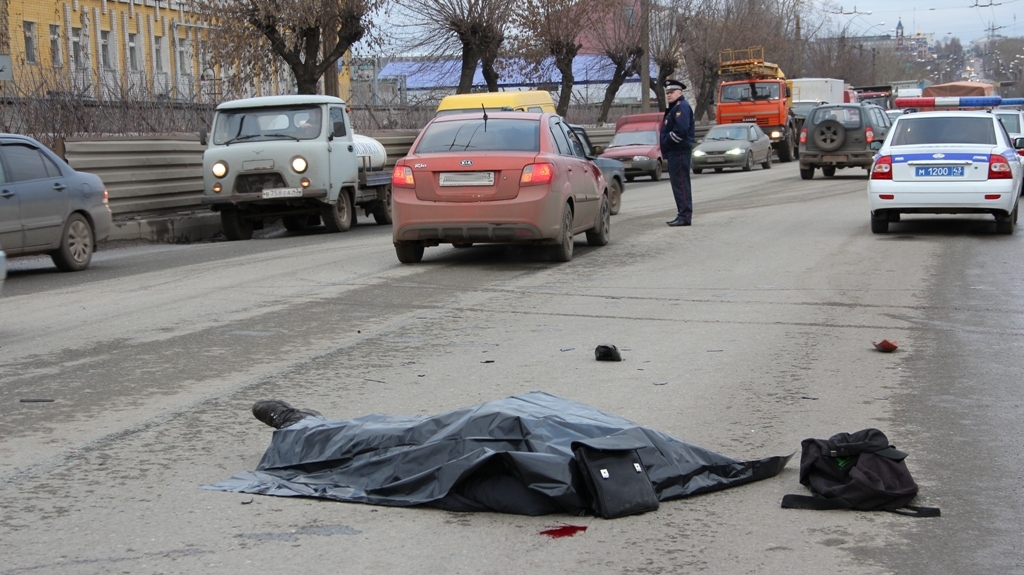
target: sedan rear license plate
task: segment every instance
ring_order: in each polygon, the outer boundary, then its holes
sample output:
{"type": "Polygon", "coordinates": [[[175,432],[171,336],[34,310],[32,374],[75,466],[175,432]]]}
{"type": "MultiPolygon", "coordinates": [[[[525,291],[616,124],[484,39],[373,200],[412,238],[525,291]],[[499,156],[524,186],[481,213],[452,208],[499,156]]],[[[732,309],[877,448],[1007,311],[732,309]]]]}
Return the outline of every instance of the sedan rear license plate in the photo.
{"type": "Polygon", "coordinates": [[[823,155],[823,161],[828,162],[845,162],[848,158],[844,155],[823,155]]]}
{"type": "Polygon", "coordinates": [[[302,190],[298,188],[279,188],[277,189],[266,189],[262,191],[262,198],[266,199],[286,197],[302,197],[302,190]]]}
{"type": "Polygon", "coordinates": [[[926,167],[915,167],[915,177],[962,177],[966,174],[963,166],[928,166],[926,167]]]}
{"type": "Polygon", "coordinates": [[[494,172],[442,172],[439,176],[439,186],[490,186],[494,185],[494,172]]]}

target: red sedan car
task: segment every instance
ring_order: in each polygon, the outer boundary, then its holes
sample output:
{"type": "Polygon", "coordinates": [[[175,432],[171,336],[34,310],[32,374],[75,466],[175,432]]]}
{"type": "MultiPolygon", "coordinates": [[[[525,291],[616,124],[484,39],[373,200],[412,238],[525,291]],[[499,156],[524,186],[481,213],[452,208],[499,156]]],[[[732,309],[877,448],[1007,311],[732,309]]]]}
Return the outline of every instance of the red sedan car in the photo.
{"type": "Polygon", "coordinates": [[[577,137],[561,117],[551,113],[505,112],[480,112],[435,117],[420,133],[407,156],[397,161],[393,173],[393,239],[399,261],[411,264],[421,261],[425,247],[449,243],[461,248],[476,243],[522,243],[542,246],[555,261],[571,260],[575,235],[585,232],[589,245],[604,246],[610,241],[609,190],[599,168],[586,156],[577,137]]]}

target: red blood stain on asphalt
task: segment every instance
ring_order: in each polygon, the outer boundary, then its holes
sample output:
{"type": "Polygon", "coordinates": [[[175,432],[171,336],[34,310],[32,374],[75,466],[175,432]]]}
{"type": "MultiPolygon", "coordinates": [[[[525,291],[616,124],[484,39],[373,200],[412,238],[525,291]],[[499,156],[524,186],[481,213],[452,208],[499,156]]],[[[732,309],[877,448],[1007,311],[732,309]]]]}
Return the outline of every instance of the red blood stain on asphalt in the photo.
{"type": "Polygon", "coordinates": [[[554,538],[569,537],[573,536],[577,533],[586,531],[588,527],[584,526],[565,525],[563,526],[542,531],[539,533],[554,538]]]}

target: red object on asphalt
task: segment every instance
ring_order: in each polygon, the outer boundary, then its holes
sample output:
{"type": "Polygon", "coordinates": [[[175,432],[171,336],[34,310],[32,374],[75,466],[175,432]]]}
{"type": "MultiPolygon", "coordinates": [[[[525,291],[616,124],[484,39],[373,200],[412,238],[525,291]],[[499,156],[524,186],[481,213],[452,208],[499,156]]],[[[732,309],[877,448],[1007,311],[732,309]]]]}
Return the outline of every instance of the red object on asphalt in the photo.
{"type": "Polygon", "coordinates": [[[877,350],[888,353],[895,351],[898,347],[898,343],[895,341],[891,341],[884,339],[878,342],[871,342],[877,350]]]}
{"type": "Polygon", "coordinates": [[[579,532],[585,532],[588,528],[585,526],[563,525],[563,526],[546,530],[540,532],[540,534],[549,536],[553,538],[570,537],[579,532]]]}

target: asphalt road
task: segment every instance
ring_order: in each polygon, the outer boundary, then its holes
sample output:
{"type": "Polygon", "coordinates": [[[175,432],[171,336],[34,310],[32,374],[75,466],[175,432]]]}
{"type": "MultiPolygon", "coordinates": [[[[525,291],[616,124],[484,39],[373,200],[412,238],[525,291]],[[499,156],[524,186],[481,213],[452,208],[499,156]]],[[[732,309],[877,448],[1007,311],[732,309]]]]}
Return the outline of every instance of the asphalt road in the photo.
{"type": "Polygon", "coordinates": [[[0,307],[0,575],[142,573],[511,573],[916,574],[1024,573],[1024,485],[1020,380],[1024,356],[1020,253],[1024,235],[996,236],[992,219],[978,216],[907,217],[886,235],[870,234],[863,170],[803,182],[794,163],[770,169],[695,176],[694,226],[669,229],[674,210],[667,181],[629,183],[607,247],[591,248],[580,235],[573,261],[556,265],[515,247],[428,248],[422,265],[400,265],[390,243],[390,230],[364,220],[348,234],[292,234],[272,228],[253,241],[170,245],[105,245],[86,272],[62,275],[44,258],[13,259],[0,307]],[[799,454],[776,479],[667,503],[654,513],[609,521],[590,517],[465,514],[215,492],[200,487],[255,468],[273,431],[250,416],[252,402],[274,396],[340,419],[372,413],[430,414],[537,389],[590,404],[740,460],[798,452],[802,439],[877,426],[911,456],[906,461],[922,489],[917,504],[942,507],[942,518],[916,519],[885,513],[781,510],[782,495],[805,492],[797,480],[799,454]],[[593,347],[607,341],[625,349],[622,363],[594,362],[593,347]],[[589,528],[573,537],[553,539],[538,533],[567,523],[589,528]],[[870,343],[885,338],[900,342],[895,354],[878,353],[870,343]]]}

